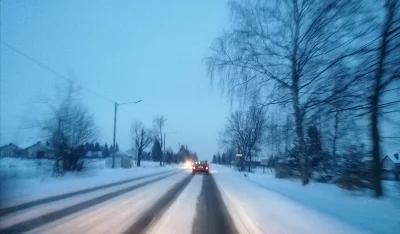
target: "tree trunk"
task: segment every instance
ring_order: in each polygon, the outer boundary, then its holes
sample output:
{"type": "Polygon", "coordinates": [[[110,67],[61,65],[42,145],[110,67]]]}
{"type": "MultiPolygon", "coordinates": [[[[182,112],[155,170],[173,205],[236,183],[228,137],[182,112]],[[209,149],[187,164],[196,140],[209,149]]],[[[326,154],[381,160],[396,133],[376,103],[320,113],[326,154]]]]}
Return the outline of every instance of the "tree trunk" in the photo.
{"type": "Polygon", "coordinates": [[[287,115],[286,118],[285,134],[285,150],[289,149],[290,148],[289,135],[289,127],[290,123],[289,119],[289,115],[287,115]]]}
{"type": "Polygon", "coordinates": [[[379,95],[374,95],[372,99],[371,125],[372,139],[372,158],[373,156],[372,165],[372,177],[373,175],[372,181],[373,189],[374,187],[376,197],[379,197],[383,195],[383,193],[381,183],[381,177],[380,154],[380,141],[379,128],[378,109],[377,104],[379,99],[379,95]]]}
{"type": "Polygon", "coordinates": [[[291,88],[293,100],[294,115],[295,113],[297,144],[297,153],[300,159],[301,173],[302,184],[305,185],[309,183],[308,157],[305,151],[305,143],[303,131],[303,114],[301,110],[300,102],[299,97],[299,89],[300,75],[298,67],[298,48],[299,44],[300,22],[300,14],[298,8],[298,4],[297,0],[293,0],[294,10],[293,14],[295,23],[294,27],[293,42],[293,50],[291,56],[291,72],[292,86],[291,88]]]}
{"type": "Polygon", "coordinates": [[[383,192],[381,184],[381,177],[380,154],[380,145],[379,122],[379,109],[381,93],[383,88],[382,85],[382,78],[384,71],[384,61],[387,56],[388,40],[390,28],[392,25],[396,6],[396,2],[391,0],[386,0],[386,18],[381,37],[381,42],[379,50],[378,59],[378,63],[375,76],[374,82],[374,87],[373,94],[371,98],[371,124],[372,146],[372,153],[373,161],[372,170],[373,176],[372,181],[375,192],[376,197],[379,197],[383,195],[383,192]]]}
{"type": "Polygon", "coordinates": [[[332,152],[333,158],[336,158],[337,146],[338,133],[339,117],[339,112],[337,112],[335,113],[334,126],[334,132],[333,139],[332,152]]]}
{"type": "Polygon", "coordinates": [[[140,167],[142,154],[141,150],[138,150],[137,166],[138,167],[140,167]]]}
{"type": "Polygon", "coordinates": [[[299,100],[298,86],[299,78],[296,74],[296,69],[293,69],[292,78],[293,82],[292,87],[293,105],[295,117],[297,143],[296,147],[297,155],[299,158],[301,170],[301,174],[302,184],[305,185],[309,183],[308,157],[308,156],[305,151],[305,143],[303,129],[303,113],[302,113],[300,105],[299,100]]]}
{"type": "Polygon", "coordinates": [[[296,144],[297,150],[297,154],[300,160],[302,185],[305,185],[309,183],[309,179],[308,160],[308,155],[306,155],[305,148],[305,143],[303,131],[303,127],[302,114],[298,105],[294,104],[295,113],[296,117],[296,126],[297,146],[296,144]]]}
{"type": "Polygon", "coordinates": [[[250,152],[248,155],[249,157],[248,168],[248,172],[251,172],[251,164],[252,160],[250,152]]]}

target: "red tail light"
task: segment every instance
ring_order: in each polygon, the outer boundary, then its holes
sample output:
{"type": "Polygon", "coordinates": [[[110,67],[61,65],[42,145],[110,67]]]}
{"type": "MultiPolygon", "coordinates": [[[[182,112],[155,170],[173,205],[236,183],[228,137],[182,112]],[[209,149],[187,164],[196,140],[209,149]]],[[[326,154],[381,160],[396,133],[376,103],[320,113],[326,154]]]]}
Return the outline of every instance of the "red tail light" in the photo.
{"type": "Polygon", "coordinates": [[[196,169],[195,168],[193,165],[192,169],[196,169]]]}
{"type": "Polygon", "coordinates": [[[204,169],[208,170],[208,167],[207,167],[204,169]]]}

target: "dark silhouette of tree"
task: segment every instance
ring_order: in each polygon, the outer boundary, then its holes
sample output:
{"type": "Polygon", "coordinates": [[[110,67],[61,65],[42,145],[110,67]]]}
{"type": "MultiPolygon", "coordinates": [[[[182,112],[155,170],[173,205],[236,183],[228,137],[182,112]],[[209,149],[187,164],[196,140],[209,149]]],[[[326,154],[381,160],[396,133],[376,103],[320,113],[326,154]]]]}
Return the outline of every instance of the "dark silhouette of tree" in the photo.
{"type": "Polygon", "coordinates": [[[142,159],[142,155],[143,151],[147,148],[152,141],[153,139],[152,133],[148,130],[146,130],[143,123],[139,121],[136,121],[132,126],[132,132],[133,144],[136,150],[137,154],[137,165],[139,168],[142,159]]]}
{"type": "Polygon", "coordinates": [[[102,155],[104,157],[109,157],[110,155],[110,151],[108,146],[107,143],[106,143],[103,148],[102,155]]]}
{"type": "Polygon", "coordinates": [[[217,163],[217,158],[215,154],[213,156],[212,163],[217,163]]]}
{"type": "Polygon", "coordinates": [[[174,162],[174,158],[173,160],[174,155],[173,150],[170,148],[166,151],[165,156],[166,156],[165,160],[167,164],[170,164],[174,162]]]}
{"type": "Polygon", "coordinates": [[[98,130],[93,117],[88,110],[78,99],[79,93],[77,87],[71,81],[66,88],[61,93],[65,91],[59,103],[51,109],[52,111],[51,116],[45,123],[43,129],[51,135],[51,144],[55,149],[55,154],[56,158],[54,166],[54,173],[62,173],[66,171],[79,171],[84,169],[84,163],[83,158],[87,152],[87,148],[83,146],[86,142],[94,142],[98,137],[98,130]]]}
{"type": "Polygon", "coordinates": [[[153,142],[152,153],[152,157],[153,161],[160,161],[162,156],[162,152],[160,143],[157,138],[153,142]]]}
{"type": "Polygon", "coordinates": [[[94,151],[98,152],[101,151],[101,148],[99,143],[97,142],[96,142],[94,147],[94,151]]]}
{"type": "Polygon", "coordinates": [[[307,136],[308,134],[307,141],[307,154],[309,155],[310,159],[310,163],[312,167],[315,167],[322,159],[322,145],[320,137],[318,130],[315,126],[312,126],[308,128],[307,136]]]}
{"type": "MultiPolygon", "coordinates": [[[[163,134],[164,134],[163,130],[166,120],[166,118],[165,117],[161,115],[154,116],[153,123],[155,131],[154,132],[159,141],[160,145],[161,151],[163,151],[164,141],[163,134]]],[[[163,155],[162,153],[160,159],[159,157],[160,162],[160,166],[162,166],[163,159],[163,155]]]]}
{"type": "MultiPolygon", "coordinates": [[[[249,172],[251,168],[250,164],[252,161],[253,156],[258,152],[261,145],[263,141],[264,136],[266,132],[266,115],[264,109],[252,106],[246,111],[236,111],[230,115],[223,131],[220,136],[220,144],[224,146],[231,147],[237,149],[249,162],[248,167],[249,172]]],[[[219,157],[221,161],[222,160],[221,156],[219,157]]],[[[218,162],[222,164],[222,161],[218,162]]]]}

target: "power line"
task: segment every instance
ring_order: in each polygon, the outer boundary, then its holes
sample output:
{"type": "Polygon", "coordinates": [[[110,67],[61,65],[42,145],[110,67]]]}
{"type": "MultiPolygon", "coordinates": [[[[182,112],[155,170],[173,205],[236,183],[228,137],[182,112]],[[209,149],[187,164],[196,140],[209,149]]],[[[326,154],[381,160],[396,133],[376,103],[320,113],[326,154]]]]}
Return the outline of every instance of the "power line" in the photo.
{"type": "MultiPolygon", "coordinates": [[[[75,81],[62,74],[53,69],[49,66],[41,62],[26,54],[20,50],[17,49],[8,43],[2,40],[1,39],[1,44],[2,44],[11,50],[28,60],[34,63],[40,67],[48,71],[57,77],[69,82],[73,82],[75,81]]],[[[108,102],[114,103],[114,101],[95,92],[88,88],[84,86],[79,84],[79,88],[80,87],[89,93],[98,97],[108,102]]]]}

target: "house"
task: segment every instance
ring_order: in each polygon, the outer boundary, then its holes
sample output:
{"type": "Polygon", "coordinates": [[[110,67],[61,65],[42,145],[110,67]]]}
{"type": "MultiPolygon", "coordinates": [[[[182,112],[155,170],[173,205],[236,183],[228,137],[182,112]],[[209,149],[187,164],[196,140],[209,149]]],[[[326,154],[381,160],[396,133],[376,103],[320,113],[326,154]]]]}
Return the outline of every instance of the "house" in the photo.
{"type": "Polygon", "coordinates": [[[12,143],[9,144],[4,146],[0,148],[0,156],[3,157],[14,157],[18,156],[18,155],[21,150],[21,148],[12,143]]]}
{"type": "Polygon", "coordinates": [[[387,155],[381,160],[382,170],[382,176],[384,179],[393,180],[399,180],[400,174],[400,161],[399,154],[394,154],[393,156],[389,156],[387,155]]]}
{"type": "Polygon", "coordinates": [[[19,152],[20,156],[32,158],[50,158],[54,157],[54,149],[50,147],[43,144],[40,141],[28,147],[19,152]]]}
{"type": "Polygon", "coordinates": [[[400,165],[400,163],[399,154],[393,154],[395,155],[391,156],[386,155],[381,161],[382,169],[385,170],[391,171],[397,169],[400,165]]]}

